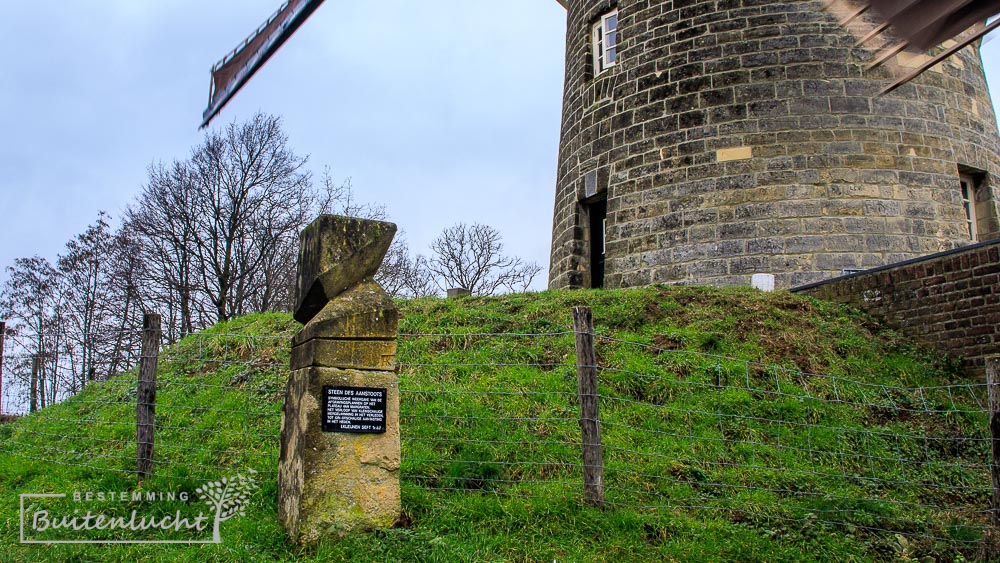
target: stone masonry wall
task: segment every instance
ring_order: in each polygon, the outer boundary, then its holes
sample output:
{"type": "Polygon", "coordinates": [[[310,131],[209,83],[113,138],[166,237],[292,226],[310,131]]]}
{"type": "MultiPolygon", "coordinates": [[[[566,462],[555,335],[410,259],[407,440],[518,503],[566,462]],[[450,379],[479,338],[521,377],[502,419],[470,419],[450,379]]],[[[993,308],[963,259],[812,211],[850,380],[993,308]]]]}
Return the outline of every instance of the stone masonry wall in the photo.
{"type": "Polygon", "coordinates": [[[1000,239],[887,267],[792,289],[797,293],[821,299],[848,304],[868,312],[904,334],[954,355],[963,357],[974,372],[981,373],[984,368],[984,357],[1000,353],[1000,239]]]}
{"type": "MultiPolygon", "coordinates": [[[[888,96],[877,95],[892,79],[888,70],[865,71],[873,52],[854,46],[855,40],[817,0],[568,0],[566,75],[550,266],[550,288],[589,287],[589,230],[584,201],[584,176],[596,172],[598,190],[607,200],[605,287],[658,283],[747,284],[752,273],[774,273],[779,289],[838,276],[843,270],[872,268],[970,244],[958,181],[960,169],[985,172],[978,193],[983,241],[1000,236],[997,213],[1000,142],[977,46],[970,47],[888,96]],[[595,77],[591,57],[591,28],[600,15],[615,7],[619,10],[619,62],[595,77]]],[[[896,58],[897,69],[918,63],[904,55],[896,58]]]]}

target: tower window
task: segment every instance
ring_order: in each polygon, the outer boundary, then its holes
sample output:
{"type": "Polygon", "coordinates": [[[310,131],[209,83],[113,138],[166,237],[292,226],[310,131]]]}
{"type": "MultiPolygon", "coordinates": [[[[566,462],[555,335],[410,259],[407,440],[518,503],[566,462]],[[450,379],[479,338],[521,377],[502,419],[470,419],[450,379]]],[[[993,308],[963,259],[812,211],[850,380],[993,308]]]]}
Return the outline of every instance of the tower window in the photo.
{"type": "Polygon", "coordinates": [[[966,222],[969,235],[971,241],[976,242],[978,239],[976,199],[976,181],[972,176],[965,174],[960,174],[960,186],[962,203],[965,214],[966,222]]]}
{"type": "Polygon", "coordinates": [[[593,42],[594,74],[600,74],[616,64],[618,39],[618,13],[617,9],[600,17],[593,29],[593,42]]]}

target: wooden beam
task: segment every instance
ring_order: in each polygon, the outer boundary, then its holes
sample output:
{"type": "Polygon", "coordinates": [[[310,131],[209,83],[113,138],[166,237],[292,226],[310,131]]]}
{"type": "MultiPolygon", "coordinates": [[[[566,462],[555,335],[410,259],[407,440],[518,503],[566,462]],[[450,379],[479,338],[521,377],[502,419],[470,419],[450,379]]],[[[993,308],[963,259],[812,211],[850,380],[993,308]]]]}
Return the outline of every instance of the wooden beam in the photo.
{"type": "Polygon", "coordinates": [[[919,68],[882,90],[881,95],[887,94],[893,91],[897,88],[911,81],[929,69],[957,53],[957,52],[983,37],[994,30],[1000,27],[1000,18],[992,22],[981,30],[939,54],[923,65],[919,68]]]}

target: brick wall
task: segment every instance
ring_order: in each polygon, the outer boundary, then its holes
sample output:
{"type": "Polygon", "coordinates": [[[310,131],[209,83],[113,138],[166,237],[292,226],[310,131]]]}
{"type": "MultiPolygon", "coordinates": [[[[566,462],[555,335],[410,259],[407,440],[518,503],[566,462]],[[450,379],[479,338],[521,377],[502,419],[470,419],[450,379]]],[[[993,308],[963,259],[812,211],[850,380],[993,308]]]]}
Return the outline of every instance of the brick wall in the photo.
{"type": "Polygon", "coordinates": [[[821,299],[848,304],[867,312],[908,336],[953,355],[963,357],[972,371],[981,375],[984,368],[984,356],[1000,354],[1000,240],[975,245],[848,276],[795,288],[793,292],[821,299]]]}
{"type": "MultiPolygon", "coordinates": [[[[1000,141],[978,50],[973,45],[889,96],[878,92],[891,81],[890,70],[866,71],[873,52],[855,47],[856,37],[844,31],[818,0],[567,0],[566,74],[552,237],[550,288],[589,287],[590,236],[584,178],[597,176],[598,197],[607,197],[605,286],[616,287],[655,283],[748,284],[752,273],[774,273],[778,287],[786,288],[840,275],[842,270],[877,267],[970,244],[959,187],[959,170],[966,167],[988,173],[977,197],[983,203],[982,241],[1000,236],[997,212],[1000,141]],[[592,25],[612,7],[619,12],[619,63],[595,77],[591,49],[592,25]]],[[[902,68],[915,63],[899,58],[902,68]]]]}

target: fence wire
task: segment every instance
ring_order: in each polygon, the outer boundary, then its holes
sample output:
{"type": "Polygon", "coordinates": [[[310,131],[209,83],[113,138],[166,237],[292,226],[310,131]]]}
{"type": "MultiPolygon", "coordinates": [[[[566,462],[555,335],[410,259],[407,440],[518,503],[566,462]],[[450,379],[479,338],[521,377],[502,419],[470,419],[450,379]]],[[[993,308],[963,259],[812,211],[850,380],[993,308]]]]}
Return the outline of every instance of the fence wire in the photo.
{"type": "MultiPolygon", "coordinates": [[[[857,536],[898,535],[925,542],[972,546],[985,537],[992,517],[987,387],[978,383],[911,387],[819,374],[716,355],[660,347],[595,334],[605,497],[609,507],[638,511],[668,511],[758,528],[776,534],[834,532],[857,536]]],[[[399,341],[400,415],[403,485],[446,494],[487,494],[523,498],[580,500],[583,488],[579,403],[573,331],[538,334],[402,334],[399,341]]],[[[195,334],[159,354],[154,463],[156,477],[193,481],[217,479],[221,468],[252,469],[273,480],[278,462],[280,411],[288,374],[288,335],[195,334]]],[[[136,369],[87,388],[75,397],[35,413],[31,425],[1,425],[2,451],[31,460],[126,475],[136,473],[136,369]]]]}
{"type": "MultiPolygon", "coordinates": [[[[281,405],[288,368],[288,335],[253,336],[229,334],[198,333],[159,353],[155,408],[154,469],[155,478],[200,482],[219,479],[220,469],[255,470],[265,478],[276,477],[281,405]]],[[[138,371],[138,367],[102,382],[89,383],[82,392],[62,402],[34,412],[31,425],[0,426],[5,435],[3,450],[31,460],[81,468],[100,473],[134,475],[137,471],[137,441],[136,428],[138,371]]]]}
{"type": "MultiPolygon", "coordinates": [[[[960,385],[929,388],[903,388],[780,369],[757,370],[748,362],[695,354],[673,353],[669,357],[657,356],[658,373],[640,373],[627,369],[603,367],[599,380],[607,498],[610,505],[638,509],[685,510],[748,525],[823,526],[846,534],[895,534],[935,542],[974,544],[980,542],[990,518],[990,442],[985,405],[986,386],[960,385]]],[[[616,341],[616,345],[652,350],[644,344],[616,341]]]]}
{"type": "Polygon", "coordinates": [[[579,412],[576,408],[575,370],[568,355],[551,353],[572,346],[573,338],[571,331],[540,334],[486,333],[462,334],[405,334],[400,336],[400,369],[402,462],[401,475],[404,481],[429,490],[444,492],[474,492],[522,498],[579,498],[583,469],[580,457],[579,412]]]}

